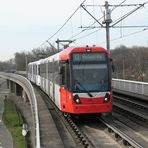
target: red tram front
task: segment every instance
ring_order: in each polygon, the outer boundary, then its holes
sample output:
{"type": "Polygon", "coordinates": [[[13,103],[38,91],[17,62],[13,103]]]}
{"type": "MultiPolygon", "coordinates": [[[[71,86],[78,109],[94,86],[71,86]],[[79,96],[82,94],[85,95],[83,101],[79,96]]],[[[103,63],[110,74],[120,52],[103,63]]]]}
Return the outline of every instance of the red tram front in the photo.
{"type": "MultiPolygon", "coordinates": [[[[70,48],[66,49],[59,54],[60,74],[60,99],[59,97],[60,107],[61,111],[64,112],[74,114],[83,114],[111,112],[112,110],[112,100],[111,81],[110,58],[110,56],[108,52],[104,48],[98,47],[82,47],[80,48],[70,48]]],[[[56,96],[55,94],[55,98],[56,100],[56,96]]]]}

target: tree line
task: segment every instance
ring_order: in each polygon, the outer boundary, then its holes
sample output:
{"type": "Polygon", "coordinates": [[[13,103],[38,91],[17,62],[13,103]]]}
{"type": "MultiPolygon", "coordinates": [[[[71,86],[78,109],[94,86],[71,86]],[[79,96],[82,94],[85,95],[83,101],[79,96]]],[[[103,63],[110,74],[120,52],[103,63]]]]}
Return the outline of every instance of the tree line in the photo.
{"type": "Polygon", "coordinates": [[[49,46],[51,47],[37,48],[36,48],[29,52],[22,51],[20,52],[16,52],[14,55],[14,59],[12,59],[8,61],[4,62],[0,62],[0,71],[8,72],[19,71],[26,71],[26,67],[30,61],[31,62],[36,61],[40,59],[45,58],[54,54],[55,53],[57,53],[57,49],[53,46],[49,46]]]}
{"type": "Polygon", "coordinates": [[[115,72],[113,73],[113,77],[116,78],[122,79],[126,79],[140,81],[147,81],[148,83],[148,47],[142,47],[134,46],[130,48],[127,47],[122,45],[123,46],[118,47],[111,51],[111,56],[113,60],[115,68],[115,72]]]}
{"type": "MultiPolygon", "coordinates": [[[[114,78],[122,79],[126,79],[139,81],[143,81],[148,82],[148,47],[140,47],[136,46],[130,47],[130,48],[123,45],[120,46],[115,48],[116,49],[111,50],[111,57],[112,57],[115,69],[115,73],[114,71],[112,75],[114,78]]],[[[25,71],[28,63],[31,62],[50,56],[58,52],[56,48],[53,46],[49,46],[51,47],[38,48],[34,49],[30,52],[23,52],[25,51],[15,53],[15,58],[5,62],[0,62],[0,71],[19,71],[25,71]]]]}
{"type": "Polygon", "coordinates": [[[16,52],[15,54],[15,58],[16,70],[19,71],[25,71],[26,69],[27,64],[30,62],[36,61],[40,59],[48,57],[52,55],[57,52],[56,48],[50,47],[47,47],[43,48],[38,48],[34,49],[30,52],[16,52]]]}
{"type": "Polygon", "coordinates": [[[0,71],[2,71],[9,72],[7,71],[11,72],[15,71],[15,63],[14,59],[10,59],[10,60],[2,62],[1,60],[0,63],[0,71]]]}

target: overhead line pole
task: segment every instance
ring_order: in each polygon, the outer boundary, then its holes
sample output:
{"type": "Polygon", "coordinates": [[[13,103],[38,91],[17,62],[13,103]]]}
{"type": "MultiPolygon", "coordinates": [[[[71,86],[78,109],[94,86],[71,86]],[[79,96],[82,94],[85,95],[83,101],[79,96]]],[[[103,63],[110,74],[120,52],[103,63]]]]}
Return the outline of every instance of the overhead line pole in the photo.
{"type": "Polygon", "coordinates": [[[109,9],[109,5],[107,1],[105,1],[105,6],[104,4],[105,8],[104,17],[104,21],[101,23],[106,24],[105,26],[100,23],[88,10],[83,6],[85,5],[81,5],[81,6],[94,20],[99,23],[99,24],[102,28],[106,28],[106,47],[109,52],[110,52],[110,32],[109,27],[110,29],[110,23],[112,22],[111,17],[111,10],[109,9]]]}
{"type": "MultiPolygon", "coordinates": [[[[148,2],[146,2],[142,4],[132,4],[120,5],[122,4],[118,5],[110,5],[109,6],[108,1],[105,1],[105,5],[95,5],[98,6],[103,6],[105,7],[104,16],[104,21],[101,23],[87,10],[84,4],[81,4],[81,6],[94,20],[98,23],[100,24],[98,25],[101,25],[96,28],[105,28],[106,30],[106,47],[109,52],[110,52],[110,30],[111,26],[113,28],[120,28],[117,26],[118,27],[114,26],[129,16],[136,11],[142,7],[144,7],[144,5],[148,3],[148,2]],[[117,6],[115,7],[120,6],[120,7],[125,6],[139,6],[130,12],[126,14],[119,19],[114,22],[113,23],[110,27],[111,22],[112,24],[111,13],[113,11],[108,8],[111,6],[117,6]],[[104,24],[106,25],[103,25],[104,24]]],[[[125,26],[125,28],[131,27],[133,26],[125,26]]],[[[89,6],[95,6],[93,5],[86,5],[89,6]]],[[[141,26],[134,26],[137,27],[143,27],[141,26]]],[[[94,27],[91,27],[92,29],[96,27],[94,27]]],[[[86,28],[90,28],[88,27],[83,27],[86,28]]],[[[124,0],[122,3],[125,2],[124,0]]],[[[82,26],[81,28],[83,28],[82,26]]]]}
{"type": "Polygon", "coordinates": [[[109,8],[109,5],[107,1],[105,1],[105,8],[104,17],[104,21],[101,23],[106,24],[106,28],[105,26],[106,30],[106,47],[109,52],[110,52],[110,24],[112,21],[111,16],[111,12],[109,8]]]}
{"type": "Polygon", "coordinates": [[[65,47],[68,47],[70,43],[74,42],[76,40],[60,40],[58,39],[56,40],[58,52],[60,51],[60,45],[58,45],[62,42],[68,42],[69,43],[68,46],[65,47]]]}

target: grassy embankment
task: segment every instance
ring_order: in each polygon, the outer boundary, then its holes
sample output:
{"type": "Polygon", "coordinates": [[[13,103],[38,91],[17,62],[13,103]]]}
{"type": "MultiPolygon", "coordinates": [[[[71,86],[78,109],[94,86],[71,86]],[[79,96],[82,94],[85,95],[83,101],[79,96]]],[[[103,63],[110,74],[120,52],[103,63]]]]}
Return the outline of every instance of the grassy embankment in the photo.
{"type": "Polygon", "coordinates": [[[14,148],[22,148],[26,146],[27,144],[25,139],[22,135],[22,128],[23,120],[21,115],[17,110],[14,104],[11,100],[5,100],[5,110],[3,115],[3,119],[6,126],[10,132],[11,134],[12,135],[14,148]]]}

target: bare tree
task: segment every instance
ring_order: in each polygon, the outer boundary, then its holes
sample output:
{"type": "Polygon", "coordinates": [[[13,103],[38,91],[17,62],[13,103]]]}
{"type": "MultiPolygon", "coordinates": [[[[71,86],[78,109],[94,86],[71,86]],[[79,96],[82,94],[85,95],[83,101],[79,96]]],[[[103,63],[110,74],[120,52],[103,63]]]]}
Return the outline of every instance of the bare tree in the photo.
{"type": "Polygon", "coordinates": [[[142,47],[134,46],[130,48],[128,48],[124,46],[119,46],[121,47],[118,47],[114,50],[111,51],[111,55],[114,61],[115,66],[116,70],[116,71],[113,75],[113,77],[125,79],[128,79],[142,81],[148,81],[148,65],[147,67],[148,61],[148,48],[146,47],[142,47]]]}

